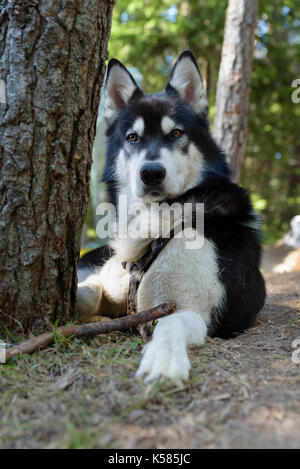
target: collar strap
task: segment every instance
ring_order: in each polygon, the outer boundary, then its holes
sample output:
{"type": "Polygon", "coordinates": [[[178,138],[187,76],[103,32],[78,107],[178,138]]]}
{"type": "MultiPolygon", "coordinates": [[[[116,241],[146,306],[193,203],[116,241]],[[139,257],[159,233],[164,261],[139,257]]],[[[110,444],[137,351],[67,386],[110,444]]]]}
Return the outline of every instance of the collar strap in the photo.
{"type": "Polygon", "coordinates": [[[129,287],[127,303],[127,315],[133,314],[137,312],[137,292],[141,281],[144,274],[149,268],[163,248],[164,248],[170,239],[174,237],[174,230],[172,230],[168,238],[163,238],[161,237],[153,240],[150,244],[146,252],[140,259],[135,262],[122,262],[122,265],[125,270],[131,274],[129,282],[129,287]]]}

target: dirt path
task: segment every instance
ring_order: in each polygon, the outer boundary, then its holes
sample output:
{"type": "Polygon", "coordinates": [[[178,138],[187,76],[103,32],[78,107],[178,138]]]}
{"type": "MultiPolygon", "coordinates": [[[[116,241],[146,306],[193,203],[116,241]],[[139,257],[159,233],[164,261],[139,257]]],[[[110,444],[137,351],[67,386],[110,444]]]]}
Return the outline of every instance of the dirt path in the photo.
{"type": "Polygon", "coordinates": [[[268,299],[263,312],[250,330],[231,340],[210,339],[203,348],[193,348],[191,355],[193,366],[191,382],[182,391],[161,383],[147,390],[144,385],[135,381],[133,376],[139,360],[141,345],[135,337],[118,334],[99,338],[88,343],[65,341],[48,350],[30,357],[25,357],[0,369],[0,439],[3,447],[46,447],[147,448],[238,448],[242,447],[261,448],[300,448],[300,365],[292,362],[292,341],[300,337],[300,272],[274,275],[268,278],[268,299]]]}

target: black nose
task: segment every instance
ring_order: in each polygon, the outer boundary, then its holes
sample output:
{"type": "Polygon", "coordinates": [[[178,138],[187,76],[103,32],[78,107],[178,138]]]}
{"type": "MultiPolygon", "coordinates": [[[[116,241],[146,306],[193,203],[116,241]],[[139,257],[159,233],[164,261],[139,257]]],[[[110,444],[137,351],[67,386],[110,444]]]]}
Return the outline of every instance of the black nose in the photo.
{"type": "Polygon", "coordinates": [[[141,179],[145,185],[149,186],[151,185],[156,186],[161,184],[165,178],[166,174],[166,170],[165,169],[161,164],[157,163],[147,163],[142,166],[142,167],[140,171],[140,175],[141,179]]]}

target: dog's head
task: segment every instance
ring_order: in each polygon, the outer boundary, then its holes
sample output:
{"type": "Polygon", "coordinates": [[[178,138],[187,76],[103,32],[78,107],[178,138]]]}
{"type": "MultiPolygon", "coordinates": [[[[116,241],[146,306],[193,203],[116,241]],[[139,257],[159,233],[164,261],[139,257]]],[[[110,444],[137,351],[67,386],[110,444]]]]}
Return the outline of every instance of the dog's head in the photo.
{"type": "Polygon", "coordinates": [[[193,55],[190,51],[185,51],[179,57],[172,71],[168,84],[163,92],[155,95],[144,95],[127,69],[115,58],[109,62],[105,87],[105,116],[108,127],[107,132],[108,139],[106,165],[103,179],[113,187],[143,202],[153,202],[175,197],[198,185],[208,171],[217,171],[227,176],[228,171],[222,154],[210,136],[207,119],[208,103],[202,79],[193,55]]]}

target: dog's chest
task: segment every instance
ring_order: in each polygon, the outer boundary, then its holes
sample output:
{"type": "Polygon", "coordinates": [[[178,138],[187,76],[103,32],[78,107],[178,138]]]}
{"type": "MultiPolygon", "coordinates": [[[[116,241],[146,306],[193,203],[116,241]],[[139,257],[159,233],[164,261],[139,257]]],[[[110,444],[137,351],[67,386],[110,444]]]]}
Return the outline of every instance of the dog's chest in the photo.
{"type": "Polygon", "coordinates": [[[170,240],[160,253],[142,279],[137,296],[138,310],[146,310],[164,302],[173,301],[177,304],[177,309],[200,311],[208,322],[212,308],[218,306],[224,298],[224,288],[219,279],[219,271],[215,246],[211,241],[205,239],[202,247],[194,249],[190,248],[188,242],[183,238],[179,239],[175,238],[170,240]]]}

